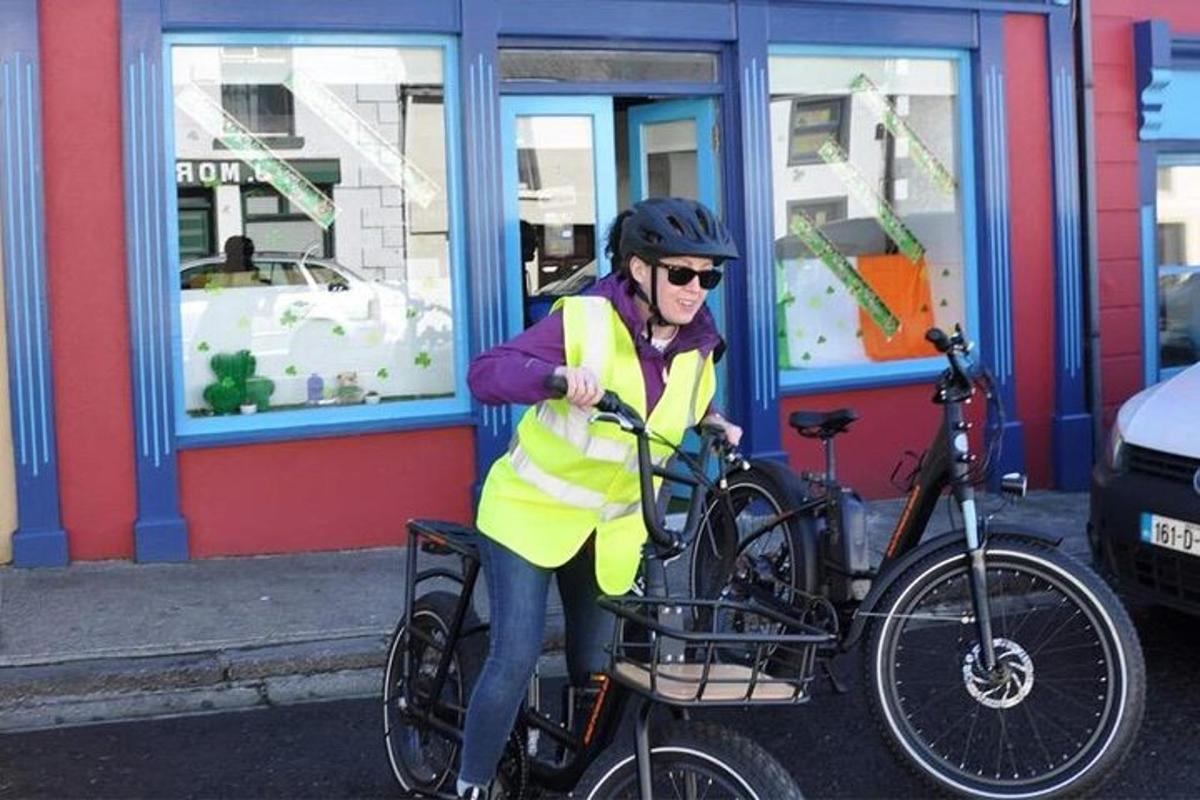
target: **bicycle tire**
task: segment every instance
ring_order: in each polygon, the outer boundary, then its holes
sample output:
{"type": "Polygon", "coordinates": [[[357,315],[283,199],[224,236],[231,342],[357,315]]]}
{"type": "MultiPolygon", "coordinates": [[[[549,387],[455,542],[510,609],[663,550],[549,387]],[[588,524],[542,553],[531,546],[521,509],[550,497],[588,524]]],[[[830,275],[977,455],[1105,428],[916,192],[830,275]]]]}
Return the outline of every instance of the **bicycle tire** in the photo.
{"type": "MultiPolygon", "coordinates": [[[[672,789],[678,789],[681,781],[690,783],[690,779],[704,784],[705,790],[692,792],[686,796],[700,796],[714,800],[733,797],[742,800],[802,800],[803,795],[789,772],[769,753],[755,742],[718,724],[693,721],[673,721],[651,731],[652,796],[658,800],[685,796],[672,789]]],[[[610,747],[587,769],[569,797],[585,800],[640,800],[636,757],[631,748],[610,747]]]]}
{"type": "MultiPolygon", "coordinates": [[[[749,469],[734,473],[728,480],[727,494],[734,508],[735,520],[731,527],[718,495],[708,498],[692,550],[689,577],[692,596],[715,598],[729,581],[735,557],[741,553],[741,541],[766,513],[779,514],[796,507],[805,499],[803,487],[794,474],[784,465],[765,461],[753,461],[749,469]]],[[[778,531],[769,531],[754,546],[761,552],[782,548],[787,552],[780,553],[780,576],[791,588],[810,594],[816,589],[818,568],[815,533],[811,517],[799,515],[780,522],[778,531]]]]}
{"type": "MultiPolygon", "coordinates": [[[[435,668],[438,655],[430,645],[408,636],[402,619],[395,630],[389,643],[383,686],[384,741],[393,775],[404,791],[434,795],[449,782],[451,793],[457,770],[458,744],[407,715],[399,705],[404,691],[404,648],[413,647],[418,677],[428,680],[430,669],[435,668]]],[[[486,658],[486,638],[480,634],[459,638],[443,692],[442,701],[464,709],[486,658]]],[[[445,591],[426,593],[416,599],[413,609],[413,626],[420,626],[431,639],[444,641],[449,632],[458,600],[458,595],[445,591]]],[[[464,631],[478,627],[480,623],[473,611],[468,610],[463,625],[464,631]]],[[[463,713],[457,713],[451,721],[461,730],[463,713]]]]}
{"type": "Polygon", "coordinates": [[[1003,800],[1035,800],[1088,794],[1114,772],[1131,750],[1144,712],[1145,667],[1135,629],[1120,601],[1092,570],[1050,546],[1025,538],[992,534],[986,546],[987,587],[999,670],[986,674],[980,665],[977,631],[970,599],[968,558],[959,545],[938,549],[909,568],[886,593],[874,610],[883,616],[872,627],[863,664],[872,713],[888,744],[910,768],[934,787],[962,796],[1003,800]]]}

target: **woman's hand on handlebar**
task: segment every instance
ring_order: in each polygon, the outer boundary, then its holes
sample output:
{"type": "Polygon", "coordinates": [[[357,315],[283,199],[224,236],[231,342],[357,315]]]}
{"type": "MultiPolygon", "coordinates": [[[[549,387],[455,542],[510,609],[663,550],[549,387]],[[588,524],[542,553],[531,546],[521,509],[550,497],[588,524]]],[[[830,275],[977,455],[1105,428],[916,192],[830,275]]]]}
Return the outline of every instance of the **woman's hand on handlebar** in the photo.
{"type": "Polygon", "coordinates": [[[574,405],[583,408],[589,408],[596,405],[604,395],[604,389],[592,371],[584,367],[558,366],[553,373],[565,379],[567,383],[566,390],[563,394],[563,398],[574,405]]]}
{"type": "Polygon", "coordinates": [[[738,446],[743,434],[743,429],[739,426],[726,419],[718,413],[714,412],[708,415],[702,420],[702,424],[717,426],[723,430],[724,436],[728,443],[734,447],[738,446]]]}

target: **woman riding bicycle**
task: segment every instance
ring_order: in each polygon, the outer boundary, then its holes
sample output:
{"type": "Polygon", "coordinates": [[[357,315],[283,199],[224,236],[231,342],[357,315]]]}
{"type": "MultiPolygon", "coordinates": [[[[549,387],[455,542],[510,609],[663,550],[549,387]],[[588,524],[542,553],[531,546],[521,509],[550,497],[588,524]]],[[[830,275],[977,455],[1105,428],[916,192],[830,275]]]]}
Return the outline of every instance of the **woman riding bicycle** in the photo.
{"type": "Polygon", "coordinates": [[[485,797],[542,649],[550,575],[556,575],[566,619],[566,654],[571,684],[581,686],[604,667],[603,645],[611,635],[612,617],[595,605],[598,596],[624,594],[634,582],[647,534],[641,512],[634,437],[611,426],[590,426],[591,407],[611,388],[637,409],[657,433],[678,444],[687,429],[702,420],[722,427],[728,440],[736,446],[742,432],[710,406],[715,390],[715,365],[725,347],[704,301],[721,277],[718,266],[739,253],[726,227],[701,203],[681,198],[650,198],[619,214],[608,231],[606,250],[615,272],[597,282],[585,296],[561,298],[550,315],[508,342],[476,357],[467,376],[473,395],[484,404],[530,404],[508,452],[493,464],[483,488],[476,525],[484,535],[480,548],[487,582],[491,623],[489,653],[468,706],[457,790],[461,798],[485,797]],[[553,399],[544,382],[553,373],[564,377],[568,388],[563,399],[553,399]]]}

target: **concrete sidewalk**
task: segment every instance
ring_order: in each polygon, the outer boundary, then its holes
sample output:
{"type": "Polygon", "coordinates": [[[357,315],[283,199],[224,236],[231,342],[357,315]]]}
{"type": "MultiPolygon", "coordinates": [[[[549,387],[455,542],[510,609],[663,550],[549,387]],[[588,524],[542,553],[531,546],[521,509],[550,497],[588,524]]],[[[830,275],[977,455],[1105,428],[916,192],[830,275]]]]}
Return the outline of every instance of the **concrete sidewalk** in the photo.
{"type": "MultiPolygon", "coordinates": [[[[278,556],[199,560],[180,564],[82,563],[63,568],[31,570],[0,568],[0,732],[104,721],[371,695],[378,692],[388,637],[403,609],[404,549],[387,549],[278,556]]],[[[1086,560],[1087,494],[1038,492],[1001,511],[996,518],[1037,527],[1064,538],[1063,549],[1086,560]]],[[[876,550],[881,552],[902,505],[898,499],[871,503],[870,526],[876,550]]],[[[561,641],[561,612],[555,602],[547,635],[551,647],[561,641]]],[[[939,507],[930,531],[949,528],[946,512],[939,507]]],[[[980,503],[985,511],[1001,504],[994,497],[980,503]]]]}

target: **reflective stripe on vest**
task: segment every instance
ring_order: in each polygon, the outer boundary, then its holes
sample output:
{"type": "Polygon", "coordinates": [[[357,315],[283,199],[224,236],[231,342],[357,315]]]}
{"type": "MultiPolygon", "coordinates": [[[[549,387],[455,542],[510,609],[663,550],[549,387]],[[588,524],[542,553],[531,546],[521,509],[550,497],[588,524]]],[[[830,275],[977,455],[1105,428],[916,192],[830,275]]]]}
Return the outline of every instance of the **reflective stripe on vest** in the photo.
{"type": "MultiPolygon", "coordinates": [[[[518,426],[510,451],[490,471],[481,496],[477,524],[483,533],[532,563],[551,569],[567,562],[594,533],[596,574],[599,587],[608,594],[624,593],[632,583],[641,559],[641,546],[647,536],[640,509],[641,500],[635,437],[610,423],[591,424],[591,410],[577,408],[562,400],[547,400],[527,410],[518,426]]],[[[712,359],[692,350],[674,355],[662,395],[652,413],[647,414],[645,384],[633,336],[609,301],[599,297],[573,297],[561,299],[567,365],[590,368],[605,388],[612,389],[647,419],[648,428],[676,445],[707,407],[716,386],[712,359]]],[[[667,445],[651,442],[651,459],[662,465],[673,452],[667,445]]]]}

